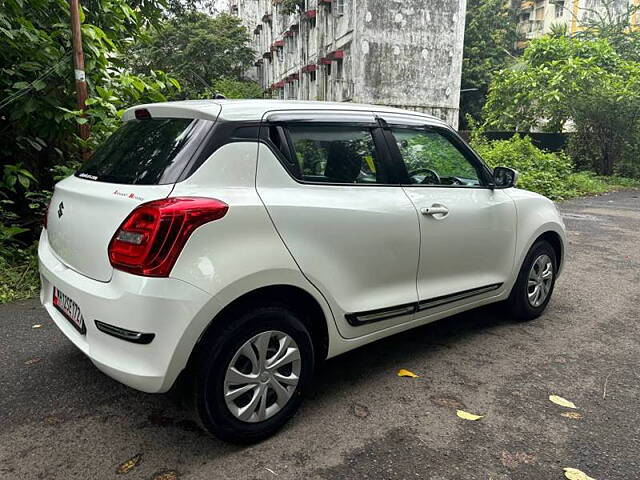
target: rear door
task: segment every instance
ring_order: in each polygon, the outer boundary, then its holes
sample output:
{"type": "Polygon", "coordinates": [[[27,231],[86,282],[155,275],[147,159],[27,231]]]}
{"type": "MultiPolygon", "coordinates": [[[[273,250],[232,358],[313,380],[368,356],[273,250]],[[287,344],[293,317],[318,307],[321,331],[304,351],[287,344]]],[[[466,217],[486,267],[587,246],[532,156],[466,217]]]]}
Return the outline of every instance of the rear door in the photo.
{"type": "Polygon", "coordinates": [[[450,129],[434,125],[422,125],[418,122],[404,123],[400,119],[387,116],[388,126],[384,131],[390,147],[404,172],[403,188],[418,212],[421,235],[421,249],[417,285],[419,299],[418,316],[424,316],[495,295],[501,292],[512,271],[514,261],[516,234],[516,212],[514,203],[504,191],[490,188],[490,172],[467,146],[450,129]]]}
{"type": "Polygon", "coordinates": [[[47,236],[52,251],[59,260],[70,268],[90,278],[104,282],[109,281],[112,275],[112,269],[108,256],[108,245],[116,230],[131,211],[141,203],[167,197],[171,192],[174,184],[188,165],[204,153],[205,139],[211,130],[214,121],[200,119],[156,117],[127,121],[107,140],[79,170],[75,175],[60,182],[55,187],[48,213],[47,236]]]}
{"type": "Polygon", "coordinates": [[[403,191],[389,167],[387,146],[372,113],[337,112],[276,113],[266,116],[260,136],[269,147],[260,149],[258,164],[257,189],[280,235],[304,274],[329,301],[343,336],[351,338],[411,320],[417,299],[416,279],[419,251],[419,233],[415,209],[403,191]]]}

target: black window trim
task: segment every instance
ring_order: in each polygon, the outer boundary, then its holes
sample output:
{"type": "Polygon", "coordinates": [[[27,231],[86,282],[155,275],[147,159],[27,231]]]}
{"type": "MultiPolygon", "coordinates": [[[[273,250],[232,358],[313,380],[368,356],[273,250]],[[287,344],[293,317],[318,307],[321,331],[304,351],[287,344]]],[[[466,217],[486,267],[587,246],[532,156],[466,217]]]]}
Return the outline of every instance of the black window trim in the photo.
{"type": "Polygon", "coordinates": [[[341,121],[336,117],[335,121],[325,119],[314,121],[306,119],[295,119],[293,115],[289,120],[262,120],[258,142],[265,144],[277,158],[289,175],[296,183],[304,185],[334,186],[379,187],[396,187],[400,186],[397,169],[393,162],[388,148],[388,144],[383,137],[380,126],[377,122],[350,122],[341,121]],[[295,154],[290,136],[286,127],[290,124],[306,124],[316,126],[334,126],[339,125],[343,127],[362,128],[370,129],[376,154],[386,169],[392,183],[349,183],[327,182],[316,182],[298,178],[292,171],[290,164],[295,154]],[[269,138],[269,127],[283,127],[288,143],[288,159],[269,138]]]}
{"type": "Polygon", "coordinates": [[[493,179],[493,175],[490,169],[477,153],[454,131],[443,126],[430,124],[426,123],[422,125],[395,123],[387,123],[383,118],[377,117],[384,132],[386,142],[390,153],[391,159],[399,173],[400,178],[403,180],[399,185],[405,187],[444,188],[470,189],[474,190],[481,189],[485,189],[494,190],[493,179]],[[479,174],[481,185],[441,185],[417,184],[409,182],[409,174],[392,131],[395,128],[415,130],[434,131],[439,133],[449,140],[471,164],[475,167],[479,174]]]}

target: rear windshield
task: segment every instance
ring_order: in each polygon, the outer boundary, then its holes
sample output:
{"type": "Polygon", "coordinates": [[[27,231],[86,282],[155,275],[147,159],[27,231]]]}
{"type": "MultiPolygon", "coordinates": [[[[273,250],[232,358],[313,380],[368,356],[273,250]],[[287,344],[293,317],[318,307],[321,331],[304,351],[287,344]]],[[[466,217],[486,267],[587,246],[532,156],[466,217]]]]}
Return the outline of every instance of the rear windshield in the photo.
{"type": "Polygon", "coordinates": [[[164,118],[127,121],[116,131],[96,150],[92,156],[77,172],[75,176],[103,182],[147,185],[175,183],[189,162],[199,150],[205,138],[214,122],[200,119],[164,118]]]}

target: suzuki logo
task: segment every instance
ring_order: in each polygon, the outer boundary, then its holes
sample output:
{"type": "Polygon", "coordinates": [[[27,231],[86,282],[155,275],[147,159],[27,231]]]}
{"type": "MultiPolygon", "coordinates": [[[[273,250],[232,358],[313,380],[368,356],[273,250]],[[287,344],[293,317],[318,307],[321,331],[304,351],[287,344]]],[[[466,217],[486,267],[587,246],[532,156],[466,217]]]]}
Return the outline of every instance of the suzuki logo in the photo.
{"type": "Polygon", "coordinates": [[[59,218],[61,218],[63,214],[64,206],[63,202],[60,202],[57,213],[59,218]]]}

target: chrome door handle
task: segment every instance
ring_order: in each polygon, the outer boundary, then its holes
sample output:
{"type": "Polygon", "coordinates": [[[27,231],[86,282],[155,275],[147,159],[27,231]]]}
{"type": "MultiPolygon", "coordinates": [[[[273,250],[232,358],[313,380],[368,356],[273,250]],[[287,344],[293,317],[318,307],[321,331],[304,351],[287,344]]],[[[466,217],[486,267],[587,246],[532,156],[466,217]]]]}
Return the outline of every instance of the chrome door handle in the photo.
{"type": "Polygon", "coordinates": [[[441,215],[441,217],[433,217],[436,218],[444,218],[449,212],[448,208],[442,205],[434,205],[430,207],[425,207],[420,210],[423,215],[431,215],[429,216],[441,215]]]}

